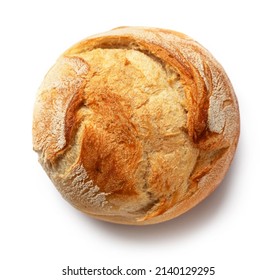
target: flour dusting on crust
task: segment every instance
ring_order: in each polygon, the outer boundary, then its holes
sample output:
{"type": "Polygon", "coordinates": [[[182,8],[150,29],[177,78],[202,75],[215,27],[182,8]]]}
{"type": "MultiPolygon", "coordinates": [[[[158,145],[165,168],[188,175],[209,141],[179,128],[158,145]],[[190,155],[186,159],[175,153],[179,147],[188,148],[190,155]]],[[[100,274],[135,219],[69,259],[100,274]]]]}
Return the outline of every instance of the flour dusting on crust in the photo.
{"type": "Polygon", "coordinates": [[[108,193],[100,192],[100,188],[96,185],[93,182],[89,177],[83,165],[81,164],[76,164],[72,169],[68,175],[63,179],[63,186],[62,190],[64,193],[65,198],[76,203],[77,200],[84,206],[88,205],[92,206],[96,208],[102,208],[109,202],[106,200],[106,196],[109,195],[108,193]]]}

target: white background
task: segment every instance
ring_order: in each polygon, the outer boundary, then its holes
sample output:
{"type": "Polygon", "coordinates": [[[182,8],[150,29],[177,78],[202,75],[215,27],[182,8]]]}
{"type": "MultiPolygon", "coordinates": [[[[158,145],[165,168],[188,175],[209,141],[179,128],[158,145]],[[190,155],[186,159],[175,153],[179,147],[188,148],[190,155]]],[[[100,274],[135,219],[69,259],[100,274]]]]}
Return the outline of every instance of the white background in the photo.
{"type": "Polygon", "coordinates": [[[84,266],[95,268],[107,267],[112,268],[116,266],[153,269],[158,266],[215,266],[216,276],[187,277],[167,276],[167,279],[276,279],[277,243],[276,217],[277,211],[276,154],[276,107],[277,21],[275,1],[178,1],[174,0],[162,1],[109,1],[105,0],[91,1],[80,0],[76,1],[22,1],[8,0],[0,3],[0,72],[0,113],[1,129],[0,146],[1,182],[0,279],[26,279],[30,280],[91,279],[165,279],[165,276],[117,277],[68,277],[62,276],[62,269],[69,265],[73,268],[84,266]],[[240,104],[241,120],[241,134],[238,149],[231,168],[222,184],[208,199],[186,214],[174,220],[153,226],[137,227],[110,224],[94,220],[77,211],[62,199],[38,163],[37,156],[32,150],[32,113],[36,92],[45,74],[62,52],[83,38],[121,25],[135,25],[161,27],[180,31],[194,38],[211,51],[224,67],[233,84],[240,104]]]}

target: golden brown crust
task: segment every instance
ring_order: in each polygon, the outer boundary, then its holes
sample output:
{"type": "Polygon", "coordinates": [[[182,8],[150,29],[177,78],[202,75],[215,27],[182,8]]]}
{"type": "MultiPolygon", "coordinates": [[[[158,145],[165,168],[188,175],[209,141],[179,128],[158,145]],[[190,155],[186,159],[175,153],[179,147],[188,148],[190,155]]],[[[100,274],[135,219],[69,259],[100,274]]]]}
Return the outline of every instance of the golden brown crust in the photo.
{"type": "Polygon", "coordinates": [[[187,211],[206,197],[218,186],[228,169],[236,149],[239,135],[239,113],[237,101],[231,84],[223,69],[207,50],[187,36],[174,31],[153,28],[133,27],[122,27],[88,38],[73,46],[63,54],[47,75],[39,91],[34,112],[33,131],[34,148],[39,154],[40,161],[47,173],[63,196],[75,207],[94,217],[112,222],[139,225],[157,223],[173,218],[187,211]]]}

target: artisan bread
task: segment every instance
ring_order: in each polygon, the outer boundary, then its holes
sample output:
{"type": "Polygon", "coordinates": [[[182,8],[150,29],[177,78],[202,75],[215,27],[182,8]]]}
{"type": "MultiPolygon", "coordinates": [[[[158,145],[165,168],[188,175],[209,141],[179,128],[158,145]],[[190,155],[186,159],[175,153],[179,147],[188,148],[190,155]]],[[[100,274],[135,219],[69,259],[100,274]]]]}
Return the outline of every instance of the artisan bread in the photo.
{"type": "Polygon", "coordinates": [[[221,182],[230,165],[236,149],[239,135],[239,115],[238,104],[231,84],[222,67],[205,48],[189,37],[174,31],[154,28],[132,27],[120,27],[105,33],[90,37],[78,43],[64,52],[47,74],[38,92],[33,114],[33,146],[39,157],[39,161],[58,190],[66,200],[78,209],[96,218],[117,223],[138,225],[158,223],[171,219],[187,211],[208,196],[221,182]]]}

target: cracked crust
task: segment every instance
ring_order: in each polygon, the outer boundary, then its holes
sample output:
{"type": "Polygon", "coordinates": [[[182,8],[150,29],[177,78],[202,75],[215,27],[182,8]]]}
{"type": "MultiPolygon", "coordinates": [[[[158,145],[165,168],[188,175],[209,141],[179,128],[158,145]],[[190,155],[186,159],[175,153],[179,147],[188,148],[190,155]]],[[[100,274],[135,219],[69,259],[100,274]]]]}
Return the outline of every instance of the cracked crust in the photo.
{"type": "Polygon", "coordinates": [[[204,48],[187,36],[173,31],[150,28],[139,28],[121,27],[106,33],[96,35],[80,42],[65,52],[47,74],[39,90],[34,110],[33,129],[33,140],[34,150],[38,152],[40,162],[51,179],[65,199],[80,210],[94,217],[112,222],[139,225],[156,223],[171,219],[187,211],[209,195],[222,180],[231,162],[237,145],[239,134],[239,112],[235,94],[227,76],[221,66],[204,48]]]}

